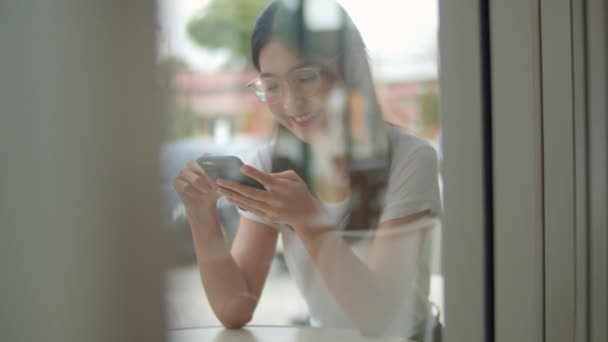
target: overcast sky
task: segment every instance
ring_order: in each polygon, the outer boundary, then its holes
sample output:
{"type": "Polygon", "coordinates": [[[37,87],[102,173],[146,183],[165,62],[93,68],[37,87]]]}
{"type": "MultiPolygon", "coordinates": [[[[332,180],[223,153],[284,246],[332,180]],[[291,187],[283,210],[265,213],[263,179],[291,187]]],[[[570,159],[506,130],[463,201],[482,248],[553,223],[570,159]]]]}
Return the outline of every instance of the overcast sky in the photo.
{"type": "MultiPolygon", "coordinates": [[[[426,78],[436,76],[437,33],[438,23],[437,0],[338,0],[356,23],[368,47],[376,75],[382,78],[426,78]]],[[[163,32],[167,39],[170,52],[182,58],[195,70],[208,71],[215,70],[225,60],[224,53],[206,51],[191,42],[185,32],[185,24],[192,15],[204,9],[211,0],[158,0],[160,11],[160,21],[163,32]]],[[[315,17],[322,22],[323,18],[320,14],[325,13],[327,18],[329,11],[319,10],[313,3],[322,6],[329,3],[323,0],[308,0],[317,9],[315,17]]]]}

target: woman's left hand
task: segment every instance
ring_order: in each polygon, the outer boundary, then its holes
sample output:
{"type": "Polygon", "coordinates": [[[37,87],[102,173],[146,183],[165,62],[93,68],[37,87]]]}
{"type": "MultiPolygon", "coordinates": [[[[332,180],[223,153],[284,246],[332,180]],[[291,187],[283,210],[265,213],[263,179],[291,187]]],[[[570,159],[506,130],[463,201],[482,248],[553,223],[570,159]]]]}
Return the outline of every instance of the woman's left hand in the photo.
{"type": "Polygon", "coordinates": [[[276,173],[267,173],[245,164],[240,171],[261,183],[267,190],[262,190],[227,180],[220,179],[216,182],[220,187],[219,192],[226,197],[228,201],[252,213],[269,222],[287,224],[293,227],[308,223],[311,219],[316,217],[322,212],[319,202],[312,194],[303,180],[292,170],[276,173]]]}

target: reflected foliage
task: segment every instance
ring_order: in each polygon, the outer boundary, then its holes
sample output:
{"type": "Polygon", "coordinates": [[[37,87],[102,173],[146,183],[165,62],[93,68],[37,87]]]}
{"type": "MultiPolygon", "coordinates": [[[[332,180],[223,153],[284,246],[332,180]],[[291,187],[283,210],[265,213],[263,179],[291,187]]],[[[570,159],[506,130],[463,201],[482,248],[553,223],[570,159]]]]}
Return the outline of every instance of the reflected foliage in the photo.
{"type": "Polygon", "coordinates": [[[438,129],[439,127],[439,99],[438,94],[432,91],[428,91],[420,96],[421,116],[421,122],[424,133],[428,133],[429,130],[438,129]]]}
{"type": "Polygon", "coordinates": [[[268,3],[268,0],[250,0],[246,1],[236,0],[214,0],[202,12],[195,14],[189,22],[186,29],[190,38],[194,42],[202,47],[213,49],[228,49],[231,53],[234,59],[244,58],[247,57],[250,50],[250,42],[251,30],[257,16],[268,3]]]}
{"type": "Polygon", "coordinates": [[[174,79],[176,74],[181,70],[188,69],[188,65],[181,59],[174,56],[170,56],[158,62],[157,66],[158,74],[158,79],[159,85],[165,94],[164,103],[166,107],[166,111],[169,115],[168,122],[170,128],[166,131],[167,139],[170,140],[185,138],[197,135],[199,130],[198,127],[201,120],[198,118],[197,113],[189,108],[179,105],[177,101],[178,90],[174,86],[174,79]]]}

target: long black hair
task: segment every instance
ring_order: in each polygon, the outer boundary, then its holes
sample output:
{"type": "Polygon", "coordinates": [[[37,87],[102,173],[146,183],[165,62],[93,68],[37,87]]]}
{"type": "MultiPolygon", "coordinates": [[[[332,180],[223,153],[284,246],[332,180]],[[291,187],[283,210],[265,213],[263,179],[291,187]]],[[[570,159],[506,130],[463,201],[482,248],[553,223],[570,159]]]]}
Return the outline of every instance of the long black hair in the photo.
{"type": "MultiPolygon", "coordinates": [[[[355,192],[356,203],[352,205],[348,229],[369,229],[377,224],[382,202],[379,198],[385,189],[390,162],[390,142],[388,138],[387,126],[382,120],[382,112],[375,90],[365,44],[360,33],[346,11],[334,0],[324,0],[324,6],[332,6],[338,22],[323,28],[314,28],[309,25],[313,16],[319,14],[306,6],[311,4],[305,0],[273,0],[259,15],[255,23],[251,37],[251,60],[254,67],[260,72],[260,52],[272,40],[278,40],[303,57],[318,57],[335,59],[342,85],[346,92],[342,106],[344,113],[343,118],[346,152],[351,181],[351,194],[355,192]],[[369,134],[367,141],[369,154],[363,156],[356,152],[357,143],[352,134],[352,116],[355,112],[359,113],[369,134]]],[[[278,124],[277,131],[277,141],[272,161],[272,171],[277,172],[292,168],[305,180],[311,189],[310,154],[308,145],[300,141],[288,130],[278,124]],[[301,153],[297,156],[279,152],[283,144],[293,144],[298,141],[301,153]]]]}
{"type": "Polygon", "coordinates": [[[315,9],[305,10],[312,1],[300,0],[274,0],[262,11],[255,22],[251,37],[251,60],[254,67],[260,72],[259,56],[261,51],[270,40],[278,40],[302,56],[319,56],[329,58],[335,58],[345,85],[351,89],[358,89],[362,91],[375,102],[376,110],[379,110],[369,64],[367,57],[365,44],[359,31],[345,10],[334,0],[325,0],[324,3],[328,6],[333,6],[338,15],[337,22],[328,28],[314,29],[308,24],[315,13],[315,9]]]}

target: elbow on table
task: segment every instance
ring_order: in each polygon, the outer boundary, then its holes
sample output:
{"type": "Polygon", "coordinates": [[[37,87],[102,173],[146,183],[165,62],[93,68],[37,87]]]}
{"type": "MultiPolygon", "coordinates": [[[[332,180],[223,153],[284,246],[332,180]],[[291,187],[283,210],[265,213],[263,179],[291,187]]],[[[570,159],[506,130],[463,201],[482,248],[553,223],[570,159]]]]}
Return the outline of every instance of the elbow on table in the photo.
{"type": "Polygon", "coordinates": [[[251,321],[252,314],[248,316],[243,317],[239,317],[221,318],[219,319],[222,325],[227,329],[237,329],[241,328],[251,321]]]}
{"type": "Polygon", "coordinates": [[[239,296],[227,302],[226,302],[222,309],[217,316],[221,324],[228,329],[239,329],[251,321],[257,303],[257,299],[252,296],[239,296]]]}

